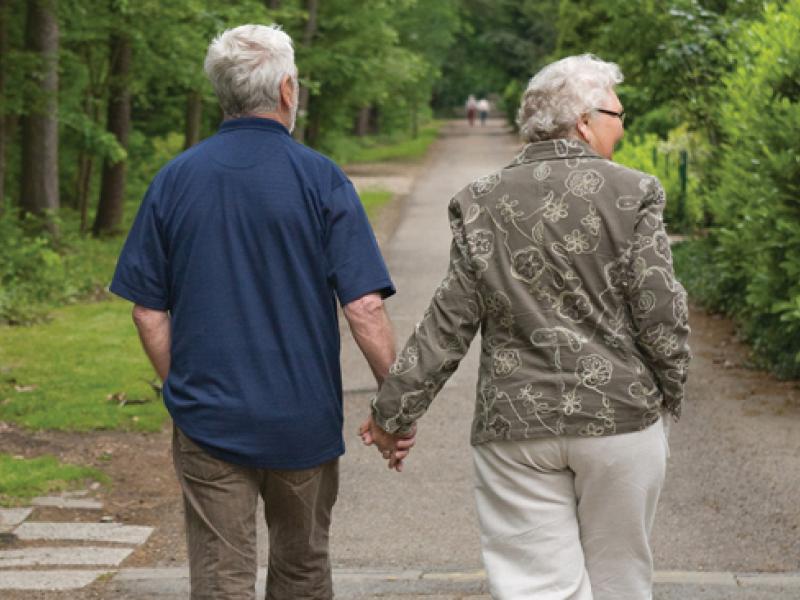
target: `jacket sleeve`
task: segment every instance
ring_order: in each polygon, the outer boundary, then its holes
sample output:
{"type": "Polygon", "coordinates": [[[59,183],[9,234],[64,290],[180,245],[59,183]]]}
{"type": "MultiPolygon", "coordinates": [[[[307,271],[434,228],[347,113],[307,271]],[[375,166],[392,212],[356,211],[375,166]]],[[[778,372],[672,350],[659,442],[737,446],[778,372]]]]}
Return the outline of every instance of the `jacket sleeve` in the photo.
{"type": "Polygon", "coordinates": [[[660,183],[654,178],[649,187],[636,218],[628,266],[628,276],[629,282],[627,300],[633,321],[635,342],[641,351],[662,393],[664,407],[677,419],[680,415],[691,354],[688,342],[690,331],[688,324],[688,304],[686,292],[674,275],[669,239],[664,227],[663,214],[665,203],[665,193],[660,183]]]}
{"type": "Polygon", "coordinates": [[[476,289],[476,277],[469,258],[465,231],[460,206],[454,197],[449,206],[449,218],[453,236],[447,275],[436,290],[428,308],[391,368],[389,375],[372,401],[373,418],[380,427],[389,432],[403,434],[409,432],[414,422],[423,415],[435,396],[444,385],[466,353],[480,325],[482,310],[479,295],[476,289]]]}

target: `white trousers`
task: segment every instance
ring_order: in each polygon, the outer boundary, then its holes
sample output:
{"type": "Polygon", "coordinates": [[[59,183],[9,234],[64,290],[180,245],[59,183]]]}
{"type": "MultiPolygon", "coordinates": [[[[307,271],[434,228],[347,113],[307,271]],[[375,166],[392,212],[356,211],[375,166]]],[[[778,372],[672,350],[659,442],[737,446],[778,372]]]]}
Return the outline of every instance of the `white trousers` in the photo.
{"type": "Polygon", "coordinates": [[[644,431],[597,438],[558,437],[523,441],[490,442],[472,448],[476,477],[476,500],[481,532],[482,553],[492,596],[494,600],[651,600],[653,565],[649,539],[659,495],[664,479],[669,446],[662,419],[644,431]]]}

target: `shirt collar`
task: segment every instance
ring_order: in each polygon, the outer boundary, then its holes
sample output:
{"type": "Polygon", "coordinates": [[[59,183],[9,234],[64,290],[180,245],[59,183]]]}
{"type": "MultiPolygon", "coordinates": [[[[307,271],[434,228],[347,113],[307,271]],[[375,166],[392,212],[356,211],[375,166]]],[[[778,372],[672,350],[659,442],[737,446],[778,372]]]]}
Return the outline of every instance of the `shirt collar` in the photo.
{"type": "Polygon", "coordinates": [[[578,158],[600,158],[598,154],[587,144],[583,141],[574,139],[561,138],[550,140],[530,143],[524,146],[522,150],[515,158],[512,164],[519,164],[545,160],[552,160],[578,158]]]}
{"type": "Polygon", "coordinates": [[[259,117],[242,117],[225,120],[221,124],[219,130],[221,132],[243,129],[257,129],[290,135],[288,129],[281,123],[274,119],[259,117]]]}

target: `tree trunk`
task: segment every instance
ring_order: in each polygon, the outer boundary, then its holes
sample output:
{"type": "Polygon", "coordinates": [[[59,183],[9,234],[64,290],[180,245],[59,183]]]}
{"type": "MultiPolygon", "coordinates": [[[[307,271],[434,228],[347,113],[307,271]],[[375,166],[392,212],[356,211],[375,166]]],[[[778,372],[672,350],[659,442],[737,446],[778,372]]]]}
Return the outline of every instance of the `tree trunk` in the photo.
{"type": "MultiPolygon", "coordinates": [[[[0,0],[0,99],[5,95],[5,84],[6,62],[8,54],[9,45],[8,40],[8,18],[9,12],[8,8],[9,0],[0,0]]],[[[2,216],[5,209],[5,186],[6,156],[7,140],[8,132],[6,128],[6,115],[4,110],[0,110],[0,216],[2,216]]]]}
{"type": "MultiPolygon", "coordinates": [[[[121,146],[127,150],[131,116],[131,107],[129,85],[129,78],[132,59],[132,49],[130,37],[123,33],[111,35],[111,57],[107,130],[114,135],[121,146]]],[[[94,236],[117,233],[123,217],[126,169],[127,161],[123,160],[113,163],[106,157],[103,166],[99,204],[93,228],[94,236]]]]}
{"type": "MultiPolygon", "coordinates": [[[[306,132],[306,143],[312,147],[316,146],[319,140],[322,128],[321,115],[318,111],[314,112],[310,110],[309,113],[308,124],[306,132]]],[[[313,109],[313,102],[310,102],[310,105],[313,109]]]]}
{"type": "Polygon", "coordinates": [[[357,116],[355,132],[356,136],[363,137],[368,134],[369,130],[371,111],[369,106],[365,106],[360,109],[357,116]]]}
{"type": "MultiPolygon", "coordinates": [[[[82,146],[78,161],[79,167],[76,182],[76,202],[80,217],[80,233],[86,233],[88,225],[88,208],[92,176],[94,168],[94,158],[93,153],[88,147],[82,146]]],[[[84,100],[84,112],[93,123],[98,123],[100,118],[100,111],[97,99],[97,86],[93,83],[87,88],[84,100]]],[[[88,63],[88,56],[86,62],[88,63]]]]}
{"type": "Polygon", "coordinates": [[[29,0],[27,7],[26,49],[39,55],[41,59],[41,72],[37,74],[38,86],[41,96],[29,104],[28,113],[23,117],[22,146],[22,170],[20,204],[22,214],[29,213],[40,215],[59,210],[58,161],[58,60],[59,38],[55,0],[29,0]]]}
{"type": "MultiPolygon", "coordinates": [[[[306,86],[301,86],[298,101],[298,117],[294,133],[295,139],[301,142],[305,142],[307,125],[309,118],[308,110],[310,102],[310,92],[306,86]]],[[[306,50],[310,48],[317,29],[318,0],[306,0],[306,8],[308,15],[302,39],[302,48],[306,50]]],[[[304,73],[305,78],[310,78],[310,73],[304,73]]]]}
{"type": "Polygon", "coordinates": [[[202,97],[199,91],[193,90],[187,93],[187,99],[185,121],[185,134],[184,149],[188,149],[200,141],[200,134],[202,111],[202,97]]]}
{"type": "Polygon", "coordinates": [[[265,4],[266,8],[272,10],[276,10],[280,8],[281,0],[265,0],[265,4]]]}
{"type": "Polygon", "coordinates": [[[82,234],[86,231],[88,223],[88,202],[93,166],[94,163],[92,155],[86,150],[82,150],[79,159],[79,168],[77,184],[77,197],[78,209],[80,213],[80,230],[82,234]]]}

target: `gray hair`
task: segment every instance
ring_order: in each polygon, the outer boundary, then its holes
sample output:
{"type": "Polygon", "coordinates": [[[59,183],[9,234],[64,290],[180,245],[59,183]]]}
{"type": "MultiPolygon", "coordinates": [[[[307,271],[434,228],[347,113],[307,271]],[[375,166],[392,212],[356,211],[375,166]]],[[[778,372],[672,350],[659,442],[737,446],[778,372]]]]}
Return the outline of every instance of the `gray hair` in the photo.
{"type": "Polygon", "coordinates": [[[291,38],[276,25],[269,26],[248,24],[224,31],[211,42],[205,59],[204,68],[226,116],[235,117],[276,111],[279,105],[281,81],[288,75],[296,81],[297,71],[294,61],[294,51],[291,38]]]}
{"type": "Polygon", "coordinates": [[[525,141],[532,142],[572,136],[576,123],[580,117],[598,106],[615,86],[624,80],[618,64],[603,61],[591,54],[584,54],[565,58],[550,64],[539,71],[530,81],[523,95],[517,118],[521,135],[525,141]]]}

